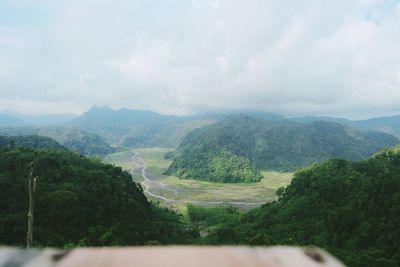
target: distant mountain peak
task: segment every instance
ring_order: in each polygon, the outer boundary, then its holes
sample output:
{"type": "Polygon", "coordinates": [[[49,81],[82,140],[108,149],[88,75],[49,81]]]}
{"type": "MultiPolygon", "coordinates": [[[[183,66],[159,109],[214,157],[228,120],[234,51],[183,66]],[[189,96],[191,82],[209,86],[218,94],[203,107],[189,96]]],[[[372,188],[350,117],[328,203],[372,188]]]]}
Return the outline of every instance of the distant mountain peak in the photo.
{"type": "Polygon", "coordinates": [[[86,113],[90,112],[105,111],[111,111],[111,112],[115,111],[115,110],[108,106],[101,106],[95,105],[91,107],[86,113]]]}

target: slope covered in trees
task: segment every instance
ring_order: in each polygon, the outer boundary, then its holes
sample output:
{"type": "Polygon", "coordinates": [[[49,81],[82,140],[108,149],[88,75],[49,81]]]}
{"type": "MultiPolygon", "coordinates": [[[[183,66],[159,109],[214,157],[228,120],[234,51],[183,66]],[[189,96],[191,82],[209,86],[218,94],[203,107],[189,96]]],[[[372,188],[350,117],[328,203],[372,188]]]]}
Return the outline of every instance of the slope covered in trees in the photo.
{"type": "Polygon", "coordinates": [[[124,109],[114,110],[108,107],[100,107],[94,106],[81,116],[65,124],[67,126],[76,127],[85,131],[99,135],[109,143],[126,147],[147,147],[151,146],[170,147],[176,147],[185,134],[196,128],[210,123],[214,121],[213,119],[200,117],[187,117],[167,116],[151,111],[124,109]]]}
{"type": "Polygon", "coordinates": [[[350,126],[359,129],[367,130],[371,130],[388,133],[400,137],[400,115],[396,115],[394,116],[386,116],[373,118],[362,120],[350,120],[341,118],[329,117],[308,116],[304,117],[296,117],[290,118],[290,120],[299,122],[304,123],[309,123],[317,121],[322,121],[335,122],[350,126]]]}
{"type": "Polygon", "coordinates": [[[3,147],[10,146],[10,147],[14,146],[34,148],[46,148],[56,150],[62,150],[66,151],[67,149],[57,142],[51,138],[37,135],[19,136],[1,136],[0,134],[0,148],[3,147]]]}
{"type": "Polygon", "coordinates": [[[302,124],[288,121],[280,122],[269,122],[264,120],[252,118],[242,115],[238,115],[195,130],[187,135],[175,153],[174,159],[166,173],[176,175],[183,178],[205,179],[216,181],[228,181],[232,176],[232,182],[247,180],[244,175],[235,176],[235,168],[243,169],[246,176],[251,169],[253,177],[258,177],[254,168],[267,169],[289,171],[301,166],[305,166],[331,158],[342,158],[352,160],[359,160],[364,159],[386,146],[392,146],[400,142],[397,138],[389,134],[374,132],[363,132],[339,124],[320,121],[307,124],[302,124]],[[236,158],[240,158],[241,166],[237,164],[236,158]],[[214,164],[215,160],[222,164],[214,164]]]}
{"type": "Polygon", "coordinates": [[[68,152],[47,150],[48,149],[35,150],[27,148],[7,148],[0,149],[0,242],[4,245],[24,246],[27,227],[28,197],[28,174],[30,163],[35,162],[34,176],[38,176],[35,197],[34,230],[34,246],[52,246],[59,247],[77,245],[99,246],[112,245],[125,245],[144,244],[148,242],[168,244],[184,242],[188,237],[187,230],[174,213],[154,206],[148,202],[140,186],[132,181],[132,177],[120,168],[109,165],[68,152]]]}
{"type": "Polygon", "coordinates": [[[350,266],[400,266],[400,250],[398,244],[400,237],[400,157],[400,148],[393,150],[386,150],[367,160],[358,162],[354,162],[343,160],[332,160],[297,171],[291,184],[285,189],[278,190],[279,200],[244,214],[235,213],[231,210],[226,210],[225,215],[220,211],[216,214],[191,207],[189,214],[194,222],[213,223],[218,224],[204,242],[217,244],[288,245],[315,245],[326,249],[343,260],[350,266]]]}
{"type": "Polygon", "coordinates": [[[74,152],[77,152],[83,155],[90,156],[104,156],[115,151],[115,149],[108,144],[99,136],[95,134],[86,132],[82,130],[77,128],[63,127],[59,126],[37,127],[31,127],[6,127],[0,128],[0,133],[11,136],[15,136],[36,135],[45,136],[51,138],[55,140],[65,147],[74,152]]]}

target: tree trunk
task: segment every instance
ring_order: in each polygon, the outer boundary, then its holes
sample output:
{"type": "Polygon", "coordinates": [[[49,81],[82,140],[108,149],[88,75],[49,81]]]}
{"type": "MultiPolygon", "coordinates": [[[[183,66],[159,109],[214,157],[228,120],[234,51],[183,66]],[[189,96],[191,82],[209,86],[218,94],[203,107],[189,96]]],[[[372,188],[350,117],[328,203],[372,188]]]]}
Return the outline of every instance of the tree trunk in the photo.
{"type": "Polygon", "coordinates": [[[27,246],[28,250],[32,245],[33,241],[33,222],[34,216],[33,218],[34,210],[34,197],[36,178],[33,177],[34,167],[34,162],[32,162],[30,166],[29,177],[28,176],[29,184],[29,189],[28,187],[29,193],[29,210],[27,215],[28,223],[28,228],[26,240],[27,242],[27,246]]]}

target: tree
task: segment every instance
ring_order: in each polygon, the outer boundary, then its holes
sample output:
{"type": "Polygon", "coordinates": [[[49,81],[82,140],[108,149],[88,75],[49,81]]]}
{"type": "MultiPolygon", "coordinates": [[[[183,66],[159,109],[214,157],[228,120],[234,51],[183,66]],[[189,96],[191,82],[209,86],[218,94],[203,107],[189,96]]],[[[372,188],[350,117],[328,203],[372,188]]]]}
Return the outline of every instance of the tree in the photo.
{"type": "Polygon", "coordinates": [[[34,196],[36,189],[36,182],[38,178],[39,177],[33,177],[33,173],[35,168],[35,163],[31,161],[28,179],[29,183],[28,189],[29,191],[29,210],[27,215],[28,221],[27,242],[27,246],[28,250],[32,245],[33,241],[33,234],[34,204],[34,196]]]}

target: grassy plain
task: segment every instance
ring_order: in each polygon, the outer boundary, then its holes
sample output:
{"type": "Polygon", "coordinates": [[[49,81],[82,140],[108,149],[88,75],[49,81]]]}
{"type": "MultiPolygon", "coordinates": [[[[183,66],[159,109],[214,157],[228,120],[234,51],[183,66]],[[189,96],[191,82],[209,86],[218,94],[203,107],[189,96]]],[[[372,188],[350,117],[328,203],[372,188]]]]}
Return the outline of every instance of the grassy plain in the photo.
{"type": "MultiPolygon", "coordinates": [[[[172,161],[164,159],[164,154],[173,149],[161,148],[145,148],[141,149],[135,149],[116,153],[108,155],[104,160],[105,162],[117,165],[130,172],[132,165],[131,156],[135,153],[141,156],[147,164],[147,172],[152,175],[152,179],[158,182],[159,186],[152,187],[150,191],[156,194],[172,200],[167,203],[159,199],[152,199],[161,203],[182,210],[186,205],[185,201],[194,201],[194,204],[214,205],[206,202],[237,202],[239,207],[241,203],[250,203],[242,206],[246,207],[250,207],[253,202],[255,207],[259,203],[265,203],[276,199],[275,193],[278,188],[289,184],[293,175],[292,173],[284,173],[264,171],[262,173],[264,177],[259,183],[248,183],[234,184],[218,183],[194,180],[185,180],[172,176],[163,175],[163,173],[172,161]]],[[[134,179],[139,182],[144,180],[140,175],[134,173],[134,179]]]]}

